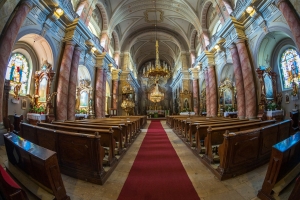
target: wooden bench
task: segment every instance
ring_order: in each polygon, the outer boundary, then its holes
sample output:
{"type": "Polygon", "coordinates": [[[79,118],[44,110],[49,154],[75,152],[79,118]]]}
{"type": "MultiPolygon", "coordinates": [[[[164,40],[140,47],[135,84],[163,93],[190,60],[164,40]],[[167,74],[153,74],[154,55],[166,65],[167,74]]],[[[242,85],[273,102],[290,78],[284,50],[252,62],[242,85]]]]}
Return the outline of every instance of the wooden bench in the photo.
{"type": "Polygon", "coordinates": [[[241,124],[249,124],[258,122],[261,120],[237,120],[233,121],[217,121],[201,122],[199,121],[193,122],[189,124],[189,128],[187,132],[186,131],[184,136],[190,144],[192,146],[196,145],[196,133],[202,131],[201,128],[205,132],[209,126],[218,126],[222,127],[236,125],[241,124]]]}
{"type": "Polygon", "coordinates": [[[103,168],[103,164],[105,155],[105,151],[100,142],[101,136],[98,134],[93,135],[87,134],[76,133],[58,130],[55,130],[37,126],[29,125],[31,124],[22,123],[21,127],[21,131],[22,137],[28,140],[35,140],[35,143],[43,147],[51,150],[57,152],[57,156],[59,165],[62,173],[70,176],[76,178],[84,180],[90,182],[98,184],[103,184],[109,176],[109,173],[106,173],[103,168]]]}
{"type": "Polygon", "coordinates": [[[100,141],[101,145],[105,150],[106,154],[105,161],[107,161],[106,164],[110,166],[114,164],[117,160],[115,156],[115,149],[116,145],[115,141],[113,137],[113,130],[111,129],[95,129],[80,127],[75,127],[46,123],[38,123],[38,127],[39,126],[51,129],[64,131],[76,133],[86,134],[93,135],[98,134],[102,137],[100,141]]]}
{"type": "Polygon", "coordinates": [[[127,133],[123,132],[122,126],[101,125],[86,124],[82,124],[62,122],[57,122],[53,121],[52,124],[56,124],[61,125],[75,127],[93,129],[112,129],[113,131],[113,137],[116,143],[115,151],[116,152],[114,153],[119,155],[123,153],[125,149],[126,145],[127,147],[128,145],[126,142],[126,134],[127,133]]]}
{"type": "Polygon", "coordinates": [[[67,121],[65,122],[76,123],[83,124],[87,124],[100,125],[98,124],[107,125],[116,125],[125,124],[123,123],[127,124],[127,128],[130,139],[129,141],[131,142],[132,141],[135,139],[139,132],[138,128],[137,130],[134,122],[122,120],[105,121],[99,120],[101,121],[94,120],[90,120],[86,121],[82,120],[80,121],[67,121]]]}
{"type": "Polygon", "coordinates": [[[292,192],[291,193],[288,200],[299,200],[300,194],[300,175],[296,180],[296,182],[292,192]]]}
{"type": "MultiPolygon", "coordinates": [[[[262,188],[258,193],[258,197],[263,200],[271,200],[275,199],[273,195],[278,195],[281,190],[288,184],[299,174],[300,170],[300,132],[297,133],[282,141],[278,143],[272,147],[272,152],[267,172],[263,183],[262,188]]],[[[295,199],[299,199],[299,195],[298,197],[295,199]]]]}
{"type": "MultiPolygon", "coordinates": [[[[207,135],[206,136],[204,140],[205,152],[203,158],[206,162],[210,163],[219,162],[219,159],[215,160],[214,158],[213,151],[213,146],[215,146],[220,145],[223,141],[223,134],[227,131],[234,132],[257,128],[273,124],[277,121],[274,120],[270,120],[268,121],[256,122],[248,124],[240,124],[222,127],[211,126],[208,128],[206,133],[205,132],[197,132],[198,137],[196,138],[198,142],[205,134],[207,135]]],[[[199,141],[200,148],[201,151],[201,143],[199,141]]],[[[216,150],[215,152],[217,152],[217,147],[216,150]]]]}
{"type": "MultiPolygon", "coordinates": [[[[5,145],[9,163],[9,165],[11,164],[18,168],[19,170],[27,174],[31,177],[47,190],[51,192],[57,200],[62,200],[71,199],[66,195],[66,191],[61,177],[60,170],[57,159],[56,153],[52,151],[39,146],[35,144],[20,137],[13,133],[8,133],[4,135],[5,145]]],[[[13,174],[13,172],[9,166],[7,166],[7,170],[13,174]]]]}
{"type": "Polygon", "coordinates": [[[28,198],[25,192],[11,177],[4,169],[1,165],[0,168],[0,199],[15,200],[28,200],[28,198]]]}
{"type": "Polygon", "coordinates": [[[289,130],[291,126],[291,120],[287,120],[285,121],[260,128],[250,129],[242,131],[234,132],[227,132],[223,134],[223,143],[219,146],[218,153],[220,160],[220,164],[216,171],[218,172],[217,177],[222,180],[230,178],[245,173],[254,169],[268,162],[270,157],[272,146],[277,143],[279,138],[289,137],[289,130]]]}

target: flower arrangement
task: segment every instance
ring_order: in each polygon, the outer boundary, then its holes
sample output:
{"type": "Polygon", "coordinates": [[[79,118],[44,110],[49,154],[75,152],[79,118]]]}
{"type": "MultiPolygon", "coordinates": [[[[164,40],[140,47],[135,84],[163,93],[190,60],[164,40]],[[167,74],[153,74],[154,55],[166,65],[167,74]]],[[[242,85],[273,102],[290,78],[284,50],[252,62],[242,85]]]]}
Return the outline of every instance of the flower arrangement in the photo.
{"type": "Polygon", "coordinates": [[[278,105],[274,102],[267,104],[267,109],[270,110],[276,110],[277,106],[278,105]]]}
{"type": "Polygon", "coordinates": [[[43,106],[33,106],[31,110],[29,111],[32,113],[44,114],[45,112],[45,107],[43,106]]]}

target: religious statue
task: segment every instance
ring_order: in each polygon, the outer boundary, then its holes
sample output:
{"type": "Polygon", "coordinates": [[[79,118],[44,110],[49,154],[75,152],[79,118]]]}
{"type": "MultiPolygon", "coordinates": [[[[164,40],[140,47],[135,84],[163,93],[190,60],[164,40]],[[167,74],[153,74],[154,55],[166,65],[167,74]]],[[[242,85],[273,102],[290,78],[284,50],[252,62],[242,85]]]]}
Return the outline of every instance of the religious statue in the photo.
{"type": "Polygon", "coordinates": [[[21,83],[17,84],[14,88],[14,98],[17,99],[19,98],[19,92],[21,87],[21,83]]]}
{"type": "Polygon", "coordinates": [[[184,108],[186,109],[190,108],[189,107],[188,99],[185,99],[184,104],[184,108]]]}
{"type": "Polygon", "coordinates": [[[297,85],[293,80],[292,85],[292,94],[293,96],[297,96],[298,92],[298,88],[297,85]]]}
{"type": "Polygon", "coordinates": [[[279,109],[281,108],[282,98],[282,93],[281,92],[277,94],[276,101],[277,104],[279,109]]]}

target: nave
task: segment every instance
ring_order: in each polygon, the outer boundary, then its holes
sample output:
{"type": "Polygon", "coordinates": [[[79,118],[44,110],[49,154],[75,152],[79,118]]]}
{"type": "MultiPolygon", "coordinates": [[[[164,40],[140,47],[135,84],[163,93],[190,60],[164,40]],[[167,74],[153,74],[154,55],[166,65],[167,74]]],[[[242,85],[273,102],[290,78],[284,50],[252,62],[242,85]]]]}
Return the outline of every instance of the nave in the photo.
{"type": "MultiPolygon", "coordinates": [[[[166,121],[162,120],[161,123],[171,143],[182,163],[184,168],[196,191],[201,200],[206,199],[216,200],[221,199],[239,200],[244,199],[258,199],[256,196],[258,191],[261,187],[267,170],[268,164],[266,164],[246,174],[224,181],[219,181],[211,172],[191,151],[173,131],[166,125],[166,121]]],[[[143,142],[150,124],[149,119],[147,124],[136,139],[106,182],[102,186],[93,184],[61,174],[67,193],[71,199],[97,199],[110,200],[118,198],[132,166],[143,142]]],[[[7,158],[4,145],[0,149],[1,163],[8,159],[7,158]]],[[[290,192],[290,188],[288,188],[281,194],[279,199],[288,199],[290,192]]],[[[31,195],[30,199],[34,199],[31,195]]]]}

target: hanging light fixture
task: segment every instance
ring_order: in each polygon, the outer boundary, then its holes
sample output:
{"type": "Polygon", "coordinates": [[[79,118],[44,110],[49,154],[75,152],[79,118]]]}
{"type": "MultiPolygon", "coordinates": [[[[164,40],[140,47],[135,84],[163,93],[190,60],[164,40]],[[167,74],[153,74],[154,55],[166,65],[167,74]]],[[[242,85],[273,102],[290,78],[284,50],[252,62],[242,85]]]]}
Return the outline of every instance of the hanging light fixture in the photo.
{"type": "Polygon", "coordinates": [[[162,66],[159,57],[159,49],[158,51],[159,46],[157,38],[157,33],[156,29],[157,25],[156,6],[156,2],[155,4],[155,15],[156,19],[155,24],[155,36],[156,58],[154,66],[153,63],[150,62],[143,70],[143,76],[147,78],[156,78],[156,80],[160,79],[161,78],[168,78],[170,75],[170,67],[164,62],[162,66]]]}
{"type": "Polygon", "coordinates": [[[150,101],[154,102],[156,103],[161,101],[162,99],[163,101],[164,95],[163,93],[159,91],[158,86],[159,85],[157,81],[155,87],[155,88],[153,92],[151,93],[150,94],[150,101]]]}

